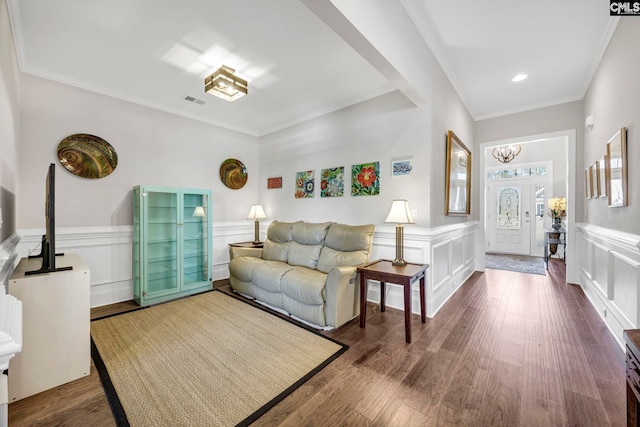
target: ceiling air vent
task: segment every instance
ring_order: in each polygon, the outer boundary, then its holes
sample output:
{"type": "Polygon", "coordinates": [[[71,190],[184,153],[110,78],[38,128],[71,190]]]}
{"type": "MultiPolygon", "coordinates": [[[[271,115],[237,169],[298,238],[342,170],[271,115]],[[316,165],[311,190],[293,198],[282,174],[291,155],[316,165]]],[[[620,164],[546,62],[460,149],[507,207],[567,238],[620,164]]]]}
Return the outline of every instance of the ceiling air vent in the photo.
{"type": "Polygon", "coordinates": [[[191,96],[186,95],[182,98],[185,100],[196,104],[201,105],[205,104],[205,101],[196,98],[191,96]]]}

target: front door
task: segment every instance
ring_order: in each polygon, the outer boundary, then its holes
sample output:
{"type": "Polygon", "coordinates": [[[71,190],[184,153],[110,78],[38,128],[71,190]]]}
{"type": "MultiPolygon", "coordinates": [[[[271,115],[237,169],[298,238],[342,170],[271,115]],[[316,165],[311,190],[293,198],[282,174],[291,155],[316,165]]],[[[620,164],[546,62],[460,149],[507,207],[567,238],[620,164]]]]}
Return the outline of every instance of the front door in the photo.
{"type": "Polygon", "coordinates": [[[519,180],[500,179],[489,184],[487,198],[487,251],[492,252],[530,255],[530,243],[532,214],[530,208],[530,183],[529,179],[519,180]]]}

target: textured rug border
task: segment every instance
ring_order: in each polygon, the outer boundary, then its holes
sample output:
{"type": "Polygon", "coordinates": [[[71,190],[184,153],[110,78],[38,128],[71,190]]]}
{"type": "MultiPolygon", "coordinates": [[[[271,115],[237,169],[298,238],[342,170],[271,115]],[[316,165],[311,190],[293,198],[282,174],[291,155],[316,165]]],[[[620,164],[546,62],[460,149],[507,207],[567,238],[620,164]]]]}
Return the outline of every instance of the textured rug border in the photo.
{"type": "MultiPolygon", "coordinates": [[[[244,299],[234,294],[229,294],[218,289],[214,289],[203,292],[219,292],[228,297],[233,298],[253,308],[261,310],[282,320],[334,343],[341,347],[331,356],[330,356],[322,363],[290,386],[277,396],[236,425],[239,426],[248,426],[263,415],[274,406],[306,382],[349,349],[349,346],[331,337],[326,336],[309,326],[286,317],[277,315],[267,308],[259,305],[255,305],[244,299]]],[[[118,427],[130,427],[130,425],[125,411],[114,387],[105,364],[91,336],[91,354],[116,423],[118,427]]],[[[144,309],[152,308],[161,304],[151,306],[141,307],[121,313],[113,314],[90,320],[93,321],[121,315],[144,309]]],[[[172,300],[162,304],[168,304],[178,300],[172,300]]],[[[184,298],[189,298],[203,294],[201,293],[184,298]]]]}

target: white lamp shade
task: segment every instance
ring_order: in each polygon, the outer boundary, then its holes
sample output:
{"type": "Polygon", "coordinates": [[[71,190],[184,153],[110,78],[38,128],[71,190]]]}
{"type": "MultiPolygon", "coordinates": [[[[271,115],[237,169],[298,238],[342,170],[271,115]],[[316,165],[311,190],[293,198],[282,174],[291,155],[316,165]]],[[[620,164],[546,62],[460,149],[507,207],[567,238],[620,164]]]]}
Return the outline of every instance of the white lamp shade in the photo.
{"type": "Polygon", "coordinates": [[[415,223],[410,210],[409,205],[407,200],[399,199],[393,201],[391,209],[385,221],[387,223],[407,224],[411,224],[415,223]]]}
{"type": "Polygon", "coordinates": [[[196,217],[202,217],[202,218],[206,217],[206,214],[203,206],[197,206],[194,211],[193,216],[196,217]]]}
{"type": "Polygon", "coordinates": [[[262,219],[266,219],[267,217],[261,205],[257,204],[258,205],[252,205],[248,216],[247,219],[258,220],[262,219]]]}

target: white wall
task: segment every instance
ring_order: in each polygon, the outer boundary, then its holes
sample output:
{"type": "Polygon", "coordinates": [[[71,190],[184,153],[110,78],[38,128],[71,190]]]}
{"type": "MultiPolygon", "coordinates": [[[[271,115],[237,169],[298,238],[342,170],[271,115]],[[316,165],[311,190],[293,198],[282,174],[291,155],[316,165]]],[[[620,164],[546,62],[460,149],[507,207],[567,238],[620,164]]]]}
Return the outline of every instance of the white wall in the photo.
{"type": "Polygon", "coordinates": [[[620,208],[608,208],[606,198],[589,200],[585,200],[584,221],[587,223],[640,235],[640,148],[640,82],[637,77],[640,73],[640,56],[638,52],[637,41],[640,37],[640,26],[637,21],[622,17],[607,50],[584,99],[584,116],[593,115],[595,122],[593,129],[584,131],[584,154],[581,165],[583,170],[606,153],[606,142],[622,127],[627,127],[629,202],[629,206],[620,208]]]}
{"type": "Polygon", "coordinates": [[[3,224],[0,225],[0,294],[4,293],[4,285],[11,271],[16,255],[14,250],[18,240],[16,232],[16,197],[19,187],[18,176],[20,165],[18,158],[18,147],[20,136],[20,85],[19,74],[8,12],[5,0],[0,0],[0,206],[3,224]]]}
{"type": "Polygon", "coordinates": [[[627,127],[628,160],[629,206],[609,209],[606,198],[584,200],[584,223],[579,225],[579,243],[581,250],[578,257],[581,275],[580,283],[594,306],[623,348],[623,329],[640,328],[640,167],[640,133],[637,128],[640,123],[640,83],[636,77],[640,72],[640,57],[637,53],[637,41],[640,37],[640,27],[634,19],[621,18],[611,41],[584,99],[584,116],[593,115],[595,122],[593,129],[586,129],[584,135],[584,155],[580,163],[583,169],[601,157],[606,151],[606,143],[620,127],[627,127]]]}
{"type": "Polygon", "coordinates": [[[56,225],[60,227],[132,225],[132,187],[138,184],[212,189],[213,193],[213,222],[244,219],[258,192],[259,167],[257,138],[66,85],[24,74],[22,103],[22,131],[19,156],[21,189],[18,209],[20,213],[18,227],[22,229],[44,227],[44,181],[47,167],[51,162],[57,164],[56,183],[56,225]],[[78,177],[62,167],[57,159],[57,146],[62,139],[77,132],[97,135],[111,144],[118,154],[118,166],[111,175],[100,179],[89,179],[78,177]],[[223,185],[219,177],[220,163],[230,157],[240,159],[247,167],[250,178],[243,189],[231,190],[223,185]]]}

